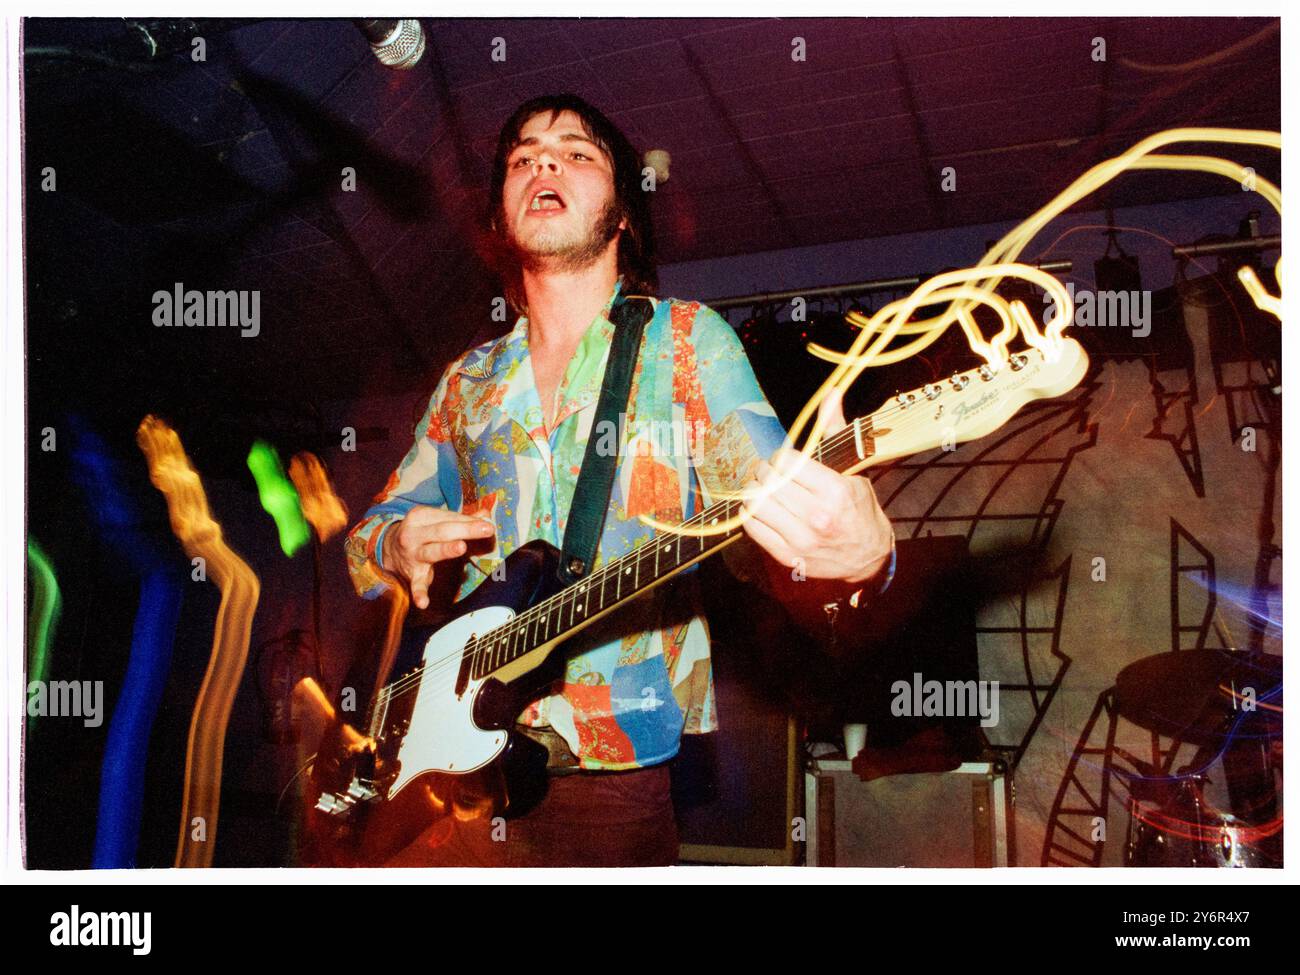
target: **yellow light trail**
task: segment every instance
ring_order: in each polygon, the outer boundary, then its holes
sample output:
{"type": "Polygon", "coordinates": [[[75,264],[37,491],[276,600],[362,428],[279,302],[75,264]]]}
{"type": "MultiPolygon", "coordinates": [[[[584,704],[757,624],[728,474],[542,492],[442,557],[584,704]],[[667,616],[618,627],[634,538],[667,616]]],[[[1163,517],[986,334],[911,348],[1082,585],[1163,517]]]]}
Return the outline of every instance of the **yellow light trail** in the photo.
{"type": "Polygon", "coordinates": [[[179,867],[212,866],[218,820],[224,741],[228,720],[246,663],[253,615],[259,598],[260,584],[256,575],[224,542],[220,525],[212,518],[200,478],[190,463],[177,434],[160,419],[147,415],[137,429],[137,442],[148,462],[151,480],[166,499],[172,529],[188,556],[204,560],[206,576],[216,584],[221,594],[209,664],[195,704],[189,732],[181,822],[175,865],[179,867]]]}
{"type": "MultiPolygon", "coordinates": [[[[802,448],[786,455],[776,474],[761,488],[719,493],[720,498],[743,498],[758,502],[786,484],[819,445],[826,431],[817,409],[833,390],[845,391],[866,368],[894,364],[926,349],[953,323],[959,324],[972,350],[996,368],[1006,361],[1008,345],[1017,332],[1050,360],[1055,358],[1065,328],[1073,322],[1073,308],[1068,292],[1057,279],[1036,268],[1017,262],[1020,255],[1048,222],[1125,171],[1143,169],[1198,171],[1225,176],[1258,193],[1281,215],[1281,189],[1236,162],[1212,156],[1155,153],[1158,148],[1184,142],[1223,143],[1281,148],[1281,133],[1267,130],[1189,127],[1166,130],[1147,137],[1122,154],[1095,165],[995,244],[974,267],[941,274],[924,281],[909,297],[891,302],[869,317],[852,311],[845,317],[861,331],[847,351],[841,353],[810,342],[808,352],[837,366],[801,411],[788,433],[785,446],[791,448],[810,419],[817,416],[802,448]],[[1043,289],[1053,299],[1053,316],[1042,332],[1023,303],[996,295],[996,289],[1007,277],[1020,278],[1043,289]],[[1003,328],[990,341],[980,333],[973,316],[975,306],[992,308],[1003,328]],[[947,302],[946,310],[934,318],[912,321],[911,317],[920,307],[947,302]],[[899,347],[885,351],[898,335],[919,336],[899,347]]],[[[657,530],[696,538],[724,533],[742,525],[748,516],[743,509],[738,515],[697,528],[665,523],[644,514],[640,519],[657,530]]],[[[1243,267],[1237,275],[1257,307],[1281,319],[1281,257],[1274,268],[1280,296],[1269,294],[1249,267],[1243,267]]]]}

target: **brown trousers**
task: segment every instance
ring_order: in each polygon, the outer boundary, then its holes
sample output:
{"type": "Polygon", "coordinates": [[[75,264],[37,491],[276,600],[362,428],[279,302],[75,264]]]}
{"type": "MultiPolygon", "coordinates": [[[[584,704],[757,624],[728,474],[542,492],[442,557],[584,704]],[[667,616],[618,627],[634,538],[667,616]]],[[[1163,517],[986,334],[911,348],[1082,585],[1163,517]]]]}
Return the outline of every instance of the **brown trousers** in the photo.
{"type": "Polygon", "coordinates": [[[449,816],[438,821],[414,843],[385,866],[552,867],[664,866],[677,864],[679,841],[670,792],[670,777],[667,763],[652,768],[622,772],[585,772],[551,778],[547,796],[535,810],[517,819],[493,821],[483,818],[465,821],[449,816]]]}

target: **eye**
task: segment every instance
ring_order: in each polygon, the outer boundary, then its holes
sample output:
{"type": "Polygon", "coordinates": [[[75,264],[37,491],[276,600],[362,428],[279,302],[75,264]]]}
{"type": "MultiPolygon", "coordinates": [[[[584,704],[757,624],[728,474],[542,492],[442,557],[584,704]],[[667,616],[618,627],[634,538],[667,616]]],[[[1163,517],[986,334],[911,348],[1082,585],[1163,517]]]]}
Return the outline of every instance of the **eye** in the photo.
{"type": "Polygon", "coordinates": [[[580,152],[575,152],[571,154],[575,158],[580,159],[586,161],[591,161],[591,157],[584,153],[580,152]]]}
{"type": "Polygon", "coordinates": [[[531,163],[531,157],[524,155],[516,158],[511,164],[515,169],[531,163]]]}

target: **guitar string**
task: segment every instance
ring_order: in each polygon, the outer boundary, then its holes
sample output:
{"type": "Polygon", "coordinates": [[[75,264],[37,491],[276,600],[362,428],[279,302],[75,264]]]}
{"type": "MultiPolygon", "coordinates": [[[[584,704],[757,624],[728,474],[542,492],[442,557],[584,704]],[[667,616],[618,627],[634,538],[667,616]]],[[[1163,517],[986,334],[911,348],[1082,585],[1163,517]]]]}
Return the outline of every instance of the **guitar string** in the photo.
{"type": "MultiPolygon", "coordinates": [[[[416,668],[381,693],[380,701],[388,702],[419,683],[426,676],[433,677],[455,665],[458,670],[469,654],[471,673],[478,661],[478,655],[488,649],[488,636],[506,628],[508,632],[502,639],[512,642],[540,617],[549,599],[442,657],[416,668]]],[[[853,425],[827,438],[819,448],[821,462],[832,461],[828,466],[839,468],[838,460],[847,461],[841,467],[846,468],[858,460],[853,425]]],[[[560,612],[565,601],[596,587],[596,576],[627,567],[621,560],[630,558],[637,569],[651,554],[648,550],[657,546],[645,545],[602,568],[589,580],[586,587],[570,586],[552,598],[560,600],[553,610],[560,612]]],[[[744,502],[740,499],[728,499],[706,509],[684,522],[685,526],[696,527],[705,524],[705,515],[714,516],[717,509],[738,507],[744,502]]],[[[873,420],[895,414],[930,401],[919,400],[908,405],[883,408],[867,418],[873,420]]],[[[917,409],[903,419],[920,416],[924,411],[917,409]]],[[[489,643],[496,644],[498,639],[494,638],[489,643]]],[[[524,655],[518,653],[511,660],[524,655]]]]}
{"type": "MultiPolygon", "coordinates": [[[[382,691],[377,697],[377,703],[388,702],[427,676],[433,676],[453,665],[460,667],[469,654],[471,674],[476,667],[480,654],[502,641],[508,645],[550,611],[562,612],[566,600],[571,600],[596,587],[599,576],[602,598],[605,583],[613,570],[625,571],[630,566],[637,570],[653,549],[658,549],[658,542],[651,542],[613,561],[595,572],[585,585],[571,586],[444,656],[419,666],[382,691]],[[508,631],[499,636],[492,636],[503,630],[508,631]],[[551,610],[545,608],[553,601],[551,610]]],[[[857,453],[855,427],[865,421],[870,422],[870,428],[862,433],[869,438],[880,428],[879,421],[901,414],[904,422],[923,415],[925,404],[938,401],[925,398],[923,392],[917,398],[903,405],[895,400],[864,418],[860,418],[826,439],[818,446],[817,457],[819,462],[840,470],[840,463],[826,461],[846,460],[842,467],[846,469],[860,459],[857,453]],[[843,452],[846,456],[831,458],[843,452]]],[[[699,527],[705,524],[705,515],[717,520],[716,509],[727,508],[729,518],[732,507],[743,504],[742,499],[726,499],[698,513],[682,523],[684,527],[699,527]]],[[[510,655],[509,663],[525,654],[510,655]]],[[[738,530],[734,529],[721,538],[731,537],[738,530]]],[[[942,381],[929,384],[944,389],[942,381]]],[[[680,553],[680,538],[695,536],[678,536],[677,545],[680,553]]],[[[978,373],[978,368],[969,372],[978,373]]]]}
{"type": "MultiPolygon", "coordinates": [[[[639,571],[640,564],[651,557],[654,549],[660,548],[660,542],[673,534],[667,531],[654,540],[608,563],[582,583],[570,586],[500,626],[522,631],[548,612],[547,607],[553,600],[556,611],[563,610],[563,601],[575,599],[584,592],[597,588],[597,578],[602,589],[608,578],[631,567],[639,571]]],[[[742,499],[727,499],[698,513],[682,523],[683,527],[700,527],[720,517],[719,510],[728,505],[728,514],[742,503],[742,499]]],[[[852,444],[856,439],[852,434],[852,427],[848,427],[828,438],[819,448],[819,457],[824,461],[827,455],[841,447],[852,444]]],[[[498,642],[492,635],[496,629],[478,637],[461,649],[475,648],[473,652],[477,653],[498,642]]],[[[857,460],[855,448],[850,460],[857,460]]],[[[697,536],[678,536],[684,538],[697,536]]]]}
{"type": "MultiPolygon", "coordinates": [[[[548,600],[504,623],[453,652],[416,668],[381,692],[380,701],[389,701],[426,676],[433,676],[454,664],[459,668],[468,652],[472,670],[477,663],[479,655],[502,640],[511,643],[544,615],[548,600]],[[501,630],[509,631],[499,637],[491,636],[501,630]]],[[[599,586],[602,596],[605,583],[611,575],[634,567],[638,574],[641,565],[659,545],[653,541],[611,562],[592,575],[585,587],[578,585],[568,587],[553,597],[559,601],[552,607],[555,612],[562,612],[565,602],[599,586]]],[[[827,438],[818,448],[819,462],[844,460],[843,468],[859,460],[853,428],[852,424],[827,438]]],[[[687,527],[700,527],[720,517],[718,509],[726,509],[726,517],[743,504],[743,499],[727,499],[699,512],[682,524],[687,527]]],[[[905,410],[910,407],[892,406],[883,408],[866,419],[872,420],[905,410]]],[[[734,529],[725,536],[714,537],[731,537],[740,529],[734,529]]],[[[826,465],[839,468],[840,464],[833,462],[826,465]]],[[[922,400],[909,405],[918,407],[922,400]]],[[[702,544],[709,538],[700,538],[702,544]]]]}
{"type": "MultiPolygon", "coordinates": [[[[389,698],[405,690],[406,685],[417,683],[425,675],[431,676],[452,665],[461,666],[467,653],[471,658],[471,668],[477,664],[479,655],[498,643],[498,637],[489,635],[507,630],[499,639],[511,643],[544,615],[542,609],[549,601],[544,602],[504,623],[453,652],[417,668],[389,687],[389,698]]],[[[562,613],[566,600],[573,600],[599,585],[601,594],[610,577],[630,569],[634,570],[638,579],[640,567],[655,553],[651,549],[659,549],[658,543],[651,542],[597,570],[585,585],[579,584],[568,587],[553,597],[561,601],[551,609],[562,613]]],[[[699,512],[682,524],[688,527],[700,527],[720,517],[729,517],[743,502],[739,499],[727,499],[699,512]]],[[[822,449],[821,455],[823,459],[832,449],[822,449]]],[[[699,538],[702,544],[709,542],[710,538],[699,538]]],[[[856,460],[857,454],[854,448],[851,457],[856,460]]]]}
{"type": "MultiPolygon", "coordinates": [[[[513,642],[540,618],[550,601],[546,600],[452,652],[418,667],[381,692],[378,702],[389,702],[415,685],[426,676],[432,677],[454,666],[459,669],[468,653],[472,672],[478,661],[478,655],[497,643],[496,637],[489,641],[488,636],[504,629],[509,630],[501,639],[513,642]]],[[[637,570],[651,553],[647,550],[658,547],[652,544],[643,546],[595,572],[586,587],[571,586],[552,597],[560,601],[552,607],[557,612],[562,611],[565,599],[571,599],[596,586],[596,576],[603,576],[601,583],[602,589],[608,573],[628,566],[621,560],[630,559],[637,570]]],[[[851,425],[827,438],[819,447],[818,455],[822,464],[829,460],[845,460],[844,469],[858,460],[856,438],[851,425]]],[[[873,421],[871,433],[876,427],[875,420],[913,409],[903,420],[919,416],[925,411],[913,408],[932,401],[919,399],[905,406],[895,405],[882,408],[865,419],[873,421]]],[[[705,516],[714,516],[717,509],[738,507],[743,503],[741,499],[728,499],[698,513],[683,524],[689,527],[699,527],[706,523],[705,516]]],[[[826,466],[840,468],[839,464],[833,462],[826,466]]],[[[524,655],[517,654],[511,660],[524,655]]]]}
{"type": "MultiPolygon", "coordinates": [[[[499,639],[512,642],[542,617],[540,613],[534,613],[530,610],[517,616],[452,652],[415,669],[389,686],[387,699],[405,690],[407,685],[418,683],[425,676],[432,676],[453,666],[459,668],[468,653],[472,669],[478,663],[478,655],[488,650],[487,636],[507,630],[499,639]]],[[[602,593],[605,584],[616,569],[623,571],[633,569],[638,575],[642,565],[654,553],[645,551],[658,545],[644,545],[595,572],[584,587],[580,584],[569,587],[552,597],[561,601],[552,608],[557,613],[564,611],[564,600],[572,600],[600,584],[602,593]]],[[[712,515],[721,507],[739,506],[739,501],[725,501],[705,511],[712,515]]],[[[698,515],[682,524],[692,527],[698,515]]],[[[490,643],[495,646],[498,640],[494,636],[490,643]]],[[[510,659],[518,659],[522,653],[510,659]]],[[[706,524],[701,520],[698,525],[706,524]]],[[[705,537],[702,542],[710,541],[705,537]]]]}

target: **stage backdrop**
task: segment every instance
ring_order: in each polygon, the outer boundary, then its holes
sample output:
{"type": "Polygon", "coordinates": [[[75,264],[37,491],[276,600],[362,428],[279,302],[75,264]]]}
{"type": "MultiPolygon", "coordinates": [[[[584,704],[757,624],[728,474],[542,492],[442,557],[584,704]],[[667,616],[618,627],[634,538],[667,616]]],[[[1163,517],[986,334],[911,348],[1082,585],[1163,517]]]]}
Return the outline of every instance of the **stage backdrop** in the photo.
{"type": "MultiPolygon", "coordinates": [[[[1067,396],[1030,405],[1000,432],[981,441],[912,458],[874,478],[879,493],[901,536],[965,534],[976,562],[969,584],[981,593],[977,624],[982,679],[1001,681],[1001,720],[988,736],[1015,764],[1018,863],[1121,865],[1128,817],[1122,777],[1110,776],[1104,789],[1106,739],[1144,761],[1152,761],[1152,735],[1110,712],[1108,693],[1123,666],[1154,653],[1222,646],[1281,653],[1281,584],[1280,401],[1262,364],[1279,355],[1278,324],[1258,314],[1226,274],[1186,281],[1154,294],[1151,333],[1143,339],[1078,328],[1074,333],[1090,350],[1093,367],[1083,383],[1067,396]]],[[[1209,800],[1226,809],[1222,769],[1211,766],[1209,800]]],[[[1189,761],[1191,749],[1160,757],[1168,769],[1189,761]]]]}

